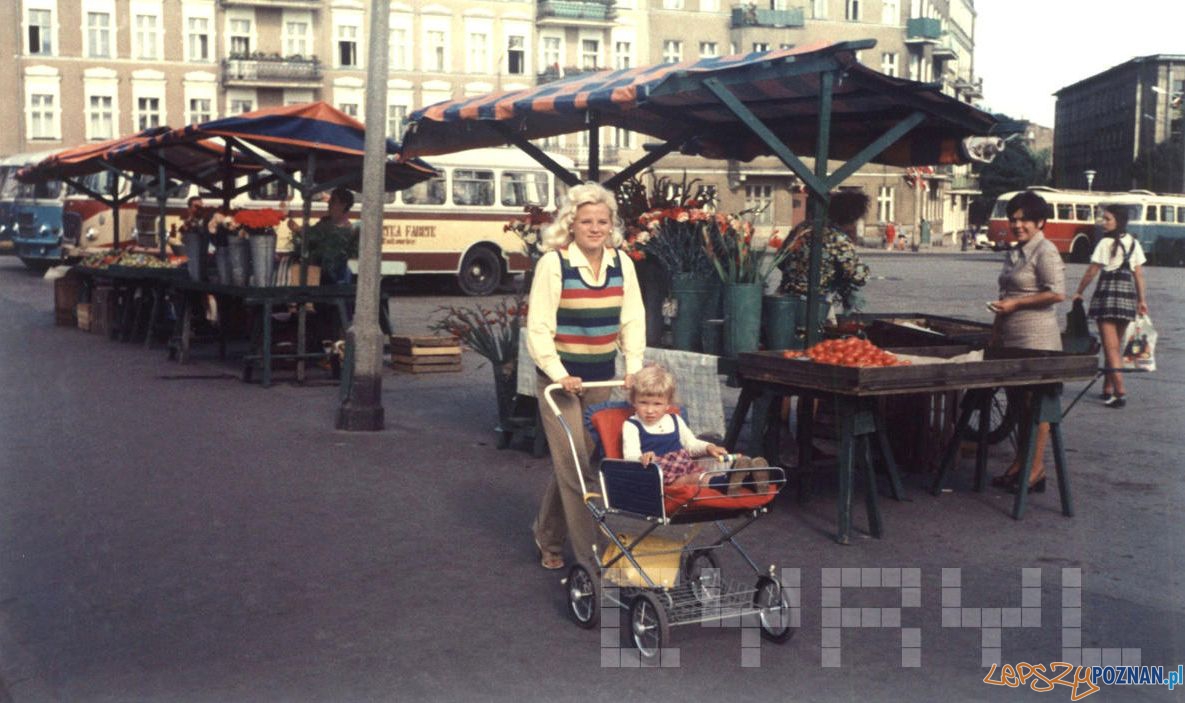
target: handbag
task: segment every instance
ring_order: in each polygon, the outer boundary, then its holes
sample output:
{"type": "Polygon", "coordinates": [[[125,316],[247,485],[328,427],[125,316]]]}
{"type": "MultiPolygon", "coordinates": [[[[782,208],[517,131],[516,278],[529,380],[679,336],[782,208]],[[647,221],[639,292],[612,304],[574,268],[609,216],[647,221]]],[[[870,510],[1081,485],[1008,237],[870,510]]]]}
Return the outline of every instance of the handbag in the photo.
{"type": "Polygon", "coordinates": [[[1081,299],[1075,299],[1073,303],[1071,309],[1066,315],[1066,328],[1062,335],[1062,345],[1063,351],[1076,354],[1092,354],[1098,352],[1098,343],[1095,337],[1090,334],[1085,307],[1081,299]]]}
{"type": "Polygon", "coordinates": [[[1156,370],[1155,358],[1154,353],[1158,335],[1149,316],[1142,314],[1136,317],[1134,321],[1127,326],[1122,344],[1122,354],[1123,368],[1127,370],[1151,372],[1156,370]]]}

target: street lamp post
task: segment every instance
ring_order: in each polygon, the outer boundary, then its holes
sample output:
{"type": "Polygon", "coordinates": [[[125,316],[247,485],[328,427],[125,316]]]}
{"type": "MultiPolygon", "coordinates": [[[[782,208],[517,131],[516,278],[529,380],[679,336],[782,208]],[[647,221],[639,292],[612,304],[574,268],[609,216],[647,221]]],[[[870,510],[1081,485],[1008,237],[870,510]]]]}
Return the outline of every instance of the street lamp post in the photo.
{"type": "Polygon", "coordinates": [[[1093,181],[1097,173],[1094,169],[1088,169],[1084,171],[1084,174],[1087,182],[1088,192],[1092,192],[1092,187],[1093,181]]]}

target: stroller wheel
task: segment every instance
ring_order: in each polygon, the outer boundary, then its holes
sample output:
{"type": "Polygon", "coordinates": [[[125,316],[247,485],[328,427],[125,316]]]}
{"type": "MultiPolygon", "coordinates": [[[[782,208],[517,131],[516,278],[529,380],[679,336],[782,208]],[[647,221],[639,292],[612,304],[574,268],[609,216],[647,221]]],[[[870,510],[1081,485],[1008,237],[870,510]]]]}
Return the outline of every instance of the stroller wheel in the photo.
{"type": "Polygon", "coordinates": [[[782,643],[790,639],[796,630],[793,621],[794,612],[779,582],[765,576],[758,578],[753,605],[757,608],[761,635],[764,639],[777,643],[782,643]]]}
{"type": "Polygon", "coordinates": [[[683,579],[689,586],[693,595],[702,605],[719,598],[721,591],[721,572],[714,553],[706,548],[690,552],[686,557],[683,566],[683,579]]]}
{"type": "Polygon", "coordinates": [[[642,591],[632,602],[630,608],[630,622],[632,639],[643,661],[647,663],[654,663],[659,659],[662,650],[669,639],[669,624],[666,610],[656,595],[648,591],[642,591]]]}
{"type": "Polygon", "coordinates": [[[572,566],[567,577],[564,582],[566,586],[569,615],[578,626],[585,629],[595,628],[599,623],[601,598],[601,585],[599,579],[593,577],[589,570],[582,564],[577,564],[572,566]]]}

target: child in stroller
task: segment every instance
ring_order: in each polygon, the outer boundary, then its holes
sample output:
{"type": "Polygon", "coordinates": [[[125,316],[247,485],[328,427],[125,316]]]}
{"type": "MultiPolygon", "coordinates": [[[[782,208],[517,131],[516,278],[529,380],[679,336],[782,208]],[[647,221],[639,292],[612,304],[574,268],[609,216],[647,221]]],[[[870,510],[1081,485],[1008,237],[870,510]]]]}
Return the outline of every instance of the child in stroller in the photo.
{"type": "Polygon", "coordinates": [[[628,461],[640,461],[643,465],[657,464],[662,472],[664,486],[697,486],[705,483],[729,495],[738,495],[744,486],[752,485],[758,493],[764,492],[768,483],[768,464],[762,457],[752,458],[737,455],[733,469],[756,468],[750,473],[736,471],[726,474],[709,471],[695,461],[697,457],[711,456],[720,462],[727,462],[731,456],[725,448],[697,438],[678,414],[669,412],[676,390],[676,382],[672,374],[662,366],[650,365],[637,372],[628,396],[636,414],[626,420],[622,427],[622,457],[628,461]]]}

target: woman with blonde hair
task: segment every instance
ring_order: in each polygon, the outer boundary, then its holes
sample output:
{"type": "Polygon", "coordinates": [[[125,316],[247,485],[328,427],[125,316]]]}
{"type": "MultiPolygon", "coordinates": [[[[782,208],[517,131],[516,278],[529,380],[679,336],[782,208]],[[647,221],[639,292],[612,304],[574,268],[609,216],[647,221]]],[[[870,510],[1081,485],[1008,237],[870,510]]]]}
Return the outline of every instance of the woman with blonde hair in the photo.
{"type": "Polygon", "coordinates": [[[527,323],[527,347],[538,371],[537,385],[543,429],[549,445],[554,469],[532,529],[543,568],[563,568],[563,542],[568,538],[577,561],[592,566],[597,530],[592,516],[583,503],[584,489],[562,425],[547,405],[542,390],[551,383],[560,383],[564,390],[554,398],[572,432],[584,476],[590,476],[587,462],[592,444],[584,428],[583,415],[585,407],[609,399],[609,388],[584,389],[583,382],[611,380],[616,376],[616,358],[619,351],[625,356],[625,386],[631,387],[633,374],[641,369],[645,343],[645,314],[633,262],[617,249],[623,241],[614,193],[597,184],[587,183],[571,187],[553,224],[544,233],[543,245],[546,252],[537,262],[530,293],[527,323]]]}

